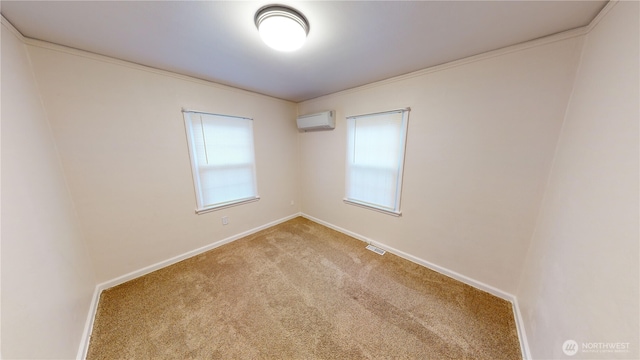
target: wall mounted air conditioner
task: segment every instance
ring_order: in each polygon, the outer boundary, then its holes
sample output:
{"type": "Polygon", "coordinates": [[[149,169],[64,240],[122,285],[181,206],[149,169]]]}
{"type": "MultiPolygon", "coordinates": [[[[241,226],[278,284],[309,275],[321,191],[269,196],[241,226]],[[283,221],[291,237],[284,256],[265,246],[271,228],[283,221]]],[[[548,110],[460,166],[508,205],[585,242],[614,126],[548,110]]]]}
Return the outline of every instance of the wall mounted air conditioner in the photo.
{"type": "Polygon", "coordinates": [[[327,130],[335,128],[335,111],[327,111],[319,113],[299,116],[298,115],[297,122],[298,129],[306,131],[309,130],[327,130]]]}

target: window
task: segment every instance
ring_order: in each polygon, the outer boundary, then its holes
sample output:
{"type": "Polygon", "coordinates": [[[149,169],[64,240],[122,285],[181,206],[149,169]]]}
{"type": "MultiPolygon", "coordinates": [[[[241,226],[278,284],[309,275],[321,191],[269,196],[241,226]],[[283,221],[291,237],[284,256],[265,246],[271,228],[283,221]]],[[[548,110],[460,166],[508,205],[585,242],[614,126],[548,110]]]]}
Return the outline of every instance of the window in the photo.
{"type": "Polygon", "coordinates": [[[349,204],[357,205],[397,216],[401,216],[400,204],[404,158],[409,108],[400,110],[371,114],[347,117],[347,143],[346,196],[344,201],[349,204]]]}
{"type": "Polygon", "coordinates": [[[246,118],[220,115],[184,110],[183,112],[191,160],[197,205],[196,214],[252,201],[258,200],[255,169],[253,137],[253,120],[246,118]]]}

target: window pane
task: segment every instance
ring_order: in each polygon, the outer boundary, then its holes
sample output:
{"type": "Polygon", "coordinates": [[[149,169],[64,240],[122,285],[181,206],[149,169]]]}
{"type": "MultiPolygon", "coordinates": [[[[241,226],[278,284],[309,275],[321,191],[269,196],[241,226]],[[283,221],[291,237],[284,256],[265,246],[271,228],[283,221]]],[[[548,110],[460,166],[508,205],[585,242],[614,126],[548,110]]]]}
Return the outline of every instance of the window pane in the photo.
{"type": "Polygon", "coordinates": [[[352,166],[351,171],[350,198],[358,200],[367,203],[378,205],[385,208],[394,209],[395,201],[396,177],[396,172],[392,169],[384,169],[373,167],[352,166]]]}
{"type": "Polygon", "coordinates": [[[206,148],[208,164],[213,165],[222,165],[244,163],[249,163],[253,161],[252,120],[240,119],[233,118],[231,119],[207,117],[202,119],[204,131],[204,140],[206,148]]]}
{"type": "Polygon", "coordinates": [[[257,197],[254,158],[253,135],[253,120],[220,115],[184,112],[190,148],[198,206],[198,210],[202,210],[245,200],[257,197]]]}
{"type": "Polygon", "coordinates": [[[361,118],[355,119],[354,150],[354,163],[358,164],[383,167],[384,166],[392,168],[397,166],[399,149],[400,135],[399,137],[402,122],[402,118],[398,116],[393,117],[389,116],[377,116],[369,118],[361,118]]]}
{"type": "Polygon", "coordinates": [[[252,168],[248,166],[244,167],[232,168],[219,168],[201,169],[200,175],[204,207],[222,203],[226,203],[234,200],[245,199],[255,196],[254,191],[254,181],[252,168]]]}
{"type": "Polygon", "coordinates": [[[399,214],[400,194],[403,160],[404,162],[404,146],[408,118],[407,111],[398,111],[385,113],[361,116],[349,118],[347,124],[348,141],[346,195],[347,201],[399,214]]]}

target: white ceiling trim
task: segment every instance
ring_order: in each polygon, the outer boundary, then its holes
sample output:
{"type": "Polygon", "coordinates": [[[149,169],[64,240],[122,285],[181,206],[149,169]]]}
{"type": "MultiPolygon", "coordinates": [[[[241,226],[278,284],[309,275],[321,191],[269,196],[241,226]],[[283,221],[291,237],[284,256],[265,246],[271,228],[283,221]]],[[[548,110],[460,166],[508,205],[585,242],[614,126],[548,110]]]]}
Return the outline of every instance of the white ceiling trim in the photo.
{"type": "Polygon", "coordinates": [[[590,30],[587,25],[583,27],[574,29],[521,43],[460,59],[445,63],[402,75],[356,87],[343,90],[300,102],[312,102],[316,100],[324,99],[360,91],[388,84],[429,74],[492,58],[541,46],[564,40],[586,35],[590,30]]]}
{"type": "Polygon", "coordinates": [[[18,38],[19,38],[24,44],[27,38],[10,23],[4,16],[0,14],[0,24],[3,26],[18,38]]]}
{"type": "Polygon", "coordinates": [[[284,55],[268,50],[256,35],[255,24],[247,18],[255,6],[263,5],[261,1],[183,3],[178,1],[145,3],[115,3],[111,6],[101,2],[64,2],[59,5],[45,1],[41,2],[6,1],[2,14],[25,36],[221,84],[296,102],[314,98],[380,81],[513,45],[589,24],[606,5],[607,0],[587,0],[552,2],[453,2],[445,1],[423,2],[335,2],[295,1],[301,11],[307,12],[320,31],[312,31],[305,48],[294,55],[284,55]]]}
{"type": "Polygon", "coordinates": [[[618,4],[619,0],[609,0],[605,6],[603,8],[590,23],[586,26],[587,30],[587,33],[591,32],[599,23],[613,7],[618,4]]]}
{"type": "Polygon", "coordinates": [[[340,96],[404,80],[422,76],[428,74],[446,70],[452,68],[495,57],[529,49],[535,47],[589,34],[605,16],[620,0],[610,0],[598,14],[588,25],[578,28],[554,34],[544,37],[513,45],[461,59],[430,67],[406,74],[344,90],[300,102],[313,102],[317,100],[330,98],[334,96],[340,96]]]}
{"type": "MultiPolygon", "coordinates": [[[[267,97],[289,103],[295,103],[295,102],[256,92],[195,77],[181,74],[136,63],[107,56],[44,41],[26,37],[18,32],[24,44],[29,46],[46,49],[107,63],[147,72],[155,74],[174,78],[212,87],[258,97],[267,97]]],[[[2,18],[7,24],[12,25],[4,17],[2,18]]]]}
{"type": "MultiPolygon", "coordinates": [[[[351,93],[433,73],[475,62],[556,42],[588,34],[613,7],[617,4],[619,0],[610,0],[592,21],[585,26],[502,48],[441,64],[405,74],[378,81],[310,99],[300,102],[311,102],[318,100],[351,93]]],[[[22,40],[26,45],[48,49],[130,68],[167,76],[200,84],[254,96],[264,96],[290,103],[295,102],[260,93],[231,86],[191,76],[181,74],[111,57],[35,39],[23,36],[5,17],[0,15],[3,25],[22,40]]]]}

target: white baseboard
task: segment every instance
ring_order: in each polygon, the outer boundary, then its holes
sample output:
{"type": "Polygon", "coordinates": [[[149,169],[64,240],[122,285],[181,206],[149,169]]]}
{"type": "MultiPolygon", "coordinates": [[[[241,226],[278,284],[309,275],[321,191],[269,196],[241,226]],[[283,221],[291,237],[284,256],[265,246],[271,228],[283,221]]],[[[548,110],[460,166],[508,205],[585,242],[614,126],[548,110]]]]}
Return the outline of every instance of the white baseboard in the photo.
{"type": "Polygon", "coordinates": [[[78,360],[82,360],[86,359],[91,333],[92,330],[100,294],[102,290],[97,287],[94,290],[89,309],[83,333],[76,358],[78,360]]]}
{"type": "Polygon", "coordinates": [[[521,347],[522,354],[524,359],[532,359],[532,358],[527,338],[526,334],[524,321],[519,306],[518,302],[516,297],[514,295],[512,302],[515,320],[516,320],[516,324],[521,347]]]}
{"type": "Polygon", "coordinates": [[[443,267],[391,247],[361,235],[324,221],[304,213],[301,213],[302,216],[312,221],[335,230],[342,233],[385,250],[393,254],[449,277],[503,299],[510,302],[512,306],[521,347],[522,354],[524,359],[531,359],[528,344],[525,333],[523,320],[519,308],[516,297],[511,294],[484,283],[443,267]]]}
{"type": "Polygon", "coordinates": [[[85,360],[88,349],[99,298],[102,291],[142,276],[205,252],[268,228],[292,219],[302,215],[301,213],[296,213],[260,226],[229,237],[210,244],[157,263],[151,265],[96,285],[86,322],[84,331],[78,351],[77,360],[85,360]]]}
{"type": "Polygon", "coordinates": [[[380,243],[361,235],[303,213],[297,213],[288,216],[199,248],[124,275],[97,285],[94,292],[77,356],[77,360],[82,360],[86,358],[99,298],[102,291],[109,288],[126,282],[210,250],[297,217],[302,216],[310,220],[360,240],[374,245],[389,252],[420,265],[506,300],[512,303],[523,359],[531,358],[522,318],[516,297],[494,287],[453,271],[380,243]]]}
{"type": "Polygon", "coordinates": [[[373,245],[410,261],[428,268],[437,272],[474,287],[503,299],[510,301],[515,297],[511,294],[507,293],[494,287],[479,281],[473,279],[425,260],[383,244],[374,240],[326,222],[303,213],[302,216],[310,220],[365,242],[373,245]]]}

